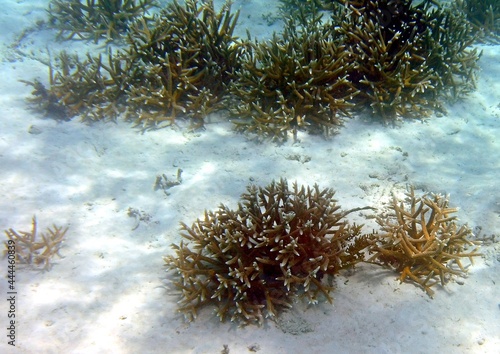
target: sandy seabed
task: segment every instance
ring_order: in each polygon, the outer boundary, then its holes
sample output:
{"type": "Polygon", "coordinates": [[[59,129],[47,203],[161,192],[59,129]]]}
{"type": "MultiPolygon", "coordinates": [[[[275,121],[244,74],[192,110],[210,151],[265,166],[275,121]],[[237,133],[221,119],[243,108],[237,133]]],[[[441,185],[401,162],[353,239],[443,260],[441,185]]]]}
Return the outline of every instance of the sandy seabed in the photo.
{"type": "MultiPolygon", "coordinates": [[[[500,81],[500,46],[483,46],[477,90],[459,102],[449,102],[447,115],[422,121],[406,121],[398,127],[386,127],[363,114],[348,120],[337,136],[327,139],[300,133],[297,142],[257,144],[234,132],[223,116],[210,116],[204,132],[190,133],[182,126],[142,134],[125,122],[84,125],[77,120],[58,122],[31,109],[26,101],[32,89],[18,80],[47,79],[47,68],[42,62],[49,50],[95,50],[95,46],[81,42],[54,42],[55,32],[36,27],[37,20],[46,19],[47,1],[2,1],[0,45],[0,227],[30,231],[32,215],[36,215],[41,230],[54,224],[70,227],[64,244],[50,272],[16,269],[16,347],[7,345],[8,301],[1,301],[1,353],[220,353],[226,348],[232,353],[497,353],[500,346],[500,247],[497,240],[500,234],[500,81]],[[400,284],[395,273],[370,265],[360,265],[355,272],[341,274],[335,279],[334,304],[323,303],[310,307],[300,301],[275,322],[269,321],[262,327],[220,323],[210,308],[203,309],[194,323],[186,323],[176,311],[177,295],[169,290],[162,256],[171,253],[170,244],[179,242],[179,222],[191,223],[207,209],[216,209],[221,202],[236,209],[238,198],[250,182],[263,186],[280,177],[303,184],[334,188],[340,205],[345,209],[363,206],[382,208],[393,192],[400,197],[409,183],[420,191],[450,194],[451,206],[459,206],[460,223],[467,223],[479,237],[492,240],[482,245],[483,256],[470,268],[468,277],[436,288],[435,299],[430,299],[420,288],[408,283],[400,284]],[[182,184],[168,189],[168,195],[152,188],[158,174],[174,179],[178,168],[183,169],[182,184]]],[[[262,36],[276,30],[260,20],[266,1],[236,1],[233,8],[242,8],[240,27],[250,26],[262,36]]],[[[365,233],[376,227],[367,211],[351,219],[365,224],[365,233]]],[[[7,278],[1,277],[0,295],[7,300],[7,278]]],[[[2,273],[7,275],[7,261],[2,260],[2,273]]]]}

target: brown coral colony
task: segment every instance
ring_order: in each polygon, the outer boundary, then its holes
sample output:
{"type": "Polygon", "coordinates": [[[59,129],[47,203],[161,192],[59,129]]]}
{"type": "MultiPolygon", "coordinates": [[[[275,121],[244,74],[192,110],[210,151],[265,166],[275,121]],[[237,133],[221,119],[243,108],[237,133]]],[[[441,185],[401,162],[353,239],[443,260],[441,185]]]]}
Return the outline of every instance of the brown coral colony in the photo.
{"type": "Polygon", "coordinates": [[[231,13],[231,3],[227,1],[218,13],[212,1],[186,0],[184,7],[175,1],[152,17],[144,14],[156,4],[148,0],[136,5],[131,2],[124,9],[97,7],[90,12],[89,5],[68,6],[56,0],[50,10],[54,25],[64,33],[69,31],[63,18],[77,17],[70,36],[92,33],[98,38],[111,35],[122,26],[127,28],[126,46],[98,57],[87,56],[86,61],[62,52],[51,66],[50,88],[45,88],[39,81],[27,82],[34,87],[35,101],[49,113],[71,117],[80,114],[85,120],[112,119],[122,116],[145,129],[172,124],[180,116],[192,118],[194,128],[203,126],[205,117],[212,111],[228,109],[237,130],[264,138],[282,141],[299,129],[330,135],[336,132],[343,119],[355,109],[368,106],[385,122],[406,117],[422,117],[443,109],[442,99],[449,95],[456,97],[473,89],[479,53],[470,47],[475,38],[472,26],[458,10],[436,6],[435,1],[425,0],[416,5],[410,0],[373,0],[357,1],[341,0],[326,4],[327,11],[320,12],[316,7],[324,2],[286,1],[282,11],[285,26],[282,33],[262,42],[250,39],[240,40],[233,35],[239,13],[231,13]],[[109,18],[103,23],[84,26],[99,11],[104,12],[97,18],[109,18]],[[117,16],[116,10],[128,14],[124,18],[117,16]],[[113,25],[119,18],[123,25],[113,25]]]}
{"type": "Polygon", "coordinates": [[[390,214],[384,217],[380,216],[376,219],[381,228],[381,233],[372,240],[372,244],[369,248],[369,252],[375,254],[367,261],[387,266],[401,273],[400,281],[402,282],[408,279],[418,284],[432,297],[434,293],[430,288],[439,282],[444,286],[452,275],[465,276],[466,269],[461,262],[461,258],[468,258],[472,264],[473,258],[480,255],[477,251],[478,242],[467,239],[473,233],[466,225],[458,226],[455,221],[457,216],[450,216],[458,211],[449,207],[448,199],[439,195],[416,197],[412,187],[407,194],[408,200],[407,204],[394,198],[390,207],[390,214]],[[472,251],[466,252],[468,247],[474,247],[472,251]]]}
{"type": "Polygon", "coordinates": [[[275,317],[279,308],[291,306],[293,295],[298,292],[311,303],[316,303],[321,295],[331,302],[330,287],[322,282],[323,275],[338,273],[342,269],[352,267],[363,258],[360,252],[366,245],[366,239],[359,236],[360,226],[347,224],[345,217],[350,211],[342,212],[333,197],[334,193],[331,189],[321,190],[317,185],[305,188],[294,183],[290,191],[287,181],[283,179],[262,189],[251,184],[242,196],[237,210],[232,210],[222,204],[216,212],[206,212],[203,220],[199,219],[190,227],[182,223],[183,237],[188,244],[173,245],[177,255],[165,257],[166,263],[179,274],[179,279],[175,284],[182,290],[181,309],[189,318],[194,318],[199,307],[209,303],[215,304],[218,309],[217,314],[222,320],[228,317],[246,322],[262,323],[264,317],[275,317]]]}
{"type": "Polygon", "coordinates": [[[242,196],[237,209],[232,210],[222,204],[215,212],[206,211],[204,219],[198,219],[191,227],[182,223],[182,237],[187,241],[173,246],[176,254],[165,257],[165,262],[177,275],[173,283],[181,291],[180,310],[190,320],[195,318],[198,310],[205,305],[214,305],[221,320],[228,318],[245,323],[263,323],[265,317],[275,318],[282,308],[290,307],[296,294],[314,304],[322,298],[332,302],[331,292],[333,288],[326,283],[324,277],[334,275],[361,262],[386,266],[401,273],[400,281],[414,281],[432,297],[433,292],[430,288],[437,283],[436,277],[444,287],[451,276],[465,276],[466,268],[460,259],[480,256],[476,251],[477,242],[468,239],[471,233],[467,226],[456,226],[455,217],[449,216],[457,210],[448,206],[448,199],[441,196],[416,197],[412,188],[408,193],[408,206],[395,198],[390,209],[377,219],[381,229],[381,233],[361,234],[361,226],[349,223],[346,217],[352,212],[368,208],[358,208],[341,212],[332,189],[320,189],[316,184],[311,188],[294,184],[290,190],[287,181],[283,179],[264,188],[250,185],[242,196]],[[468,246],[475,247],[471,252],[467,250],[468,246]]]}

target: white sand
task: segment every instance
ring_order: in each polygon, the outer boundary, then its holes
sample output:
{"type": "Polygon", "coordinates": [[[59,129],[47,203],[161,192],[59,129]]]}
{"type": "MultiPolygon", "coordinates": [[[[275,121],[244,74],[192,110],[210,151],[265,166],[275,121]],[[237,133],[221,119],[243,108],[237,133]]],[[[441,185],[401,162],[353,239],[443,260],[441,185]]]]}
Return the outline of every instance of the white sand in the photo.
{"type": "MultiPolygon", "coordinates": [[[[127,123],[98,123],[90,126],[74,121],[59,123],[29,108],[25,100],[32,89],[17,80],[47,79],[48,69],[36,59],[47,59],[47,46],[53,53],[63,48],[84,52],[92,47],[82,42],[55,43],[53,31],[28,31],[20,41],[18,36],[45,16],[48,1],[3,0],[0,18],[0,58],[0,229],[29,230],[32,216],[36,214],[41,230],[53,224],[70,226],[60,259],[56,259],[50,272],[17,269],[16,348],[7,345],[7,301],[0,304],[0,353],[220,353],[226,344],[231,353],[249,353],[251,348],[260,353],[495,353],[500,346],[499,242],[483,246],[484,258],[477,258],[462,286],[453,280],[444,288],[437,286],[434,300],[413,284],[400,284],[395,274],[375,266],[361,265],[355,273],[336,277],[335,303],[309,307],[301,303],[282,315],[277,323],[268,321],[263,327],[249,326],[241,328],[232,323],[220,323],[209,307],[203,310],[195,322],[188,324],[175,312],[177,296],[166,288],[162,256],[171,253],[170,244],[179,242],[178,227],[180,221],[190,224],[207,209],[214,209],[222,202],[234,208],[250,179],[261,186],[281,177],[304,184],[335,188],[340,205],[345,209],[362,206],[381,208],[393,191],[400,195],[408,183],[429,192],[449,193],[452,206],[460,206],[459,219],[484,235],[500,235],[500,189],[498,185],[500,166],[500,47],[483,45],[478,90],[462,101],[449,104],[447,116],[431,118],[425,122],[408,121],[397,128],[386,127],[362,115],[347,121],[339,135],[329,139],[301,134],[299,143],[257,145],[231,130],[231,124],[215,116],[202,133],[190,134],[182,127],[140,134],[127,123]],[[168,196],[151,188],[158,173],[174,178],[178,168],[183,168],[183,183],[170,189],[168,196]],[[136,219],[127,215],[132,207],[151,219],[140,222],[135,230],[136,219]],[[289,156],[310,157],[308,162],[289,160],[289,156]],[[29,134],[30,126],[35,126],[41,134],[29,134]]],[[[243,10],[240,23],[246,26],[259,17],[264,1],[235,1],[243,10]]],[[[258,19],[251,29],[261,35],[274,29],[258,19]]],[[[365,233],[377,226],[358,215],[351,220],[365,223],[365,233]]],[[[7,279],[0,281],[1,298],[7,298],[7,279]]],[[[1,274],[8,270],[4,259],[1,274]]]]}

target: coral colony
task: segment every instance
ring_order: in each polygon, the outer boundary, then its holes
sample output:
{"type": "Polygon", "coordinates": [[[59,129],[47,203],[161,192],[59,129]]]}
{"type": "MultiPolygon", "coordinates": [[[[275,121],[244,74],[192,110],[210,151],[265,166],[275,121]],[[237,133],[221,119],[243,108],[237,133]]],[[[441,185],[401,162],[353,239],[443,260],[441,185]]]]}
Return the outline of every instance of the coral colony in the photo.
{"type": "MultiPolygon", "coordinates": [[[[410,0],[320,1],[285,0],[280,10],[284,20],[283,32],[266,41],[236,38],[233,34],[240,13],[232,13],[229,1],[217,13],[211,0],[202,1],[188,0],[182,5],[175,1],[151,17],[146,13],[157,4],[152,1],[87,1],[86,5],[78,1],[67,2],[53,1],[49,10],[51,22],[65,38],[121,38],[122,47],[97,56],[88,55],[84,58],[62,52],[51,62],[49,70],[49,88],[37,80],[26,82],[34,87],[33,99],[46,112],[61,119],[79,116],[84,120],[116,119],[121,116],[145,129],[172,124],[179,116],[191,118],[193,129],[203,126],[205,117],[211,112],[224,109],[228,112],[237,130],[264,139],[282,141],[299,129],[330,135],[337,131],[344,118],[355,110],[368,107],[385,122],[412,117],[422,118],[434,112],[444,110],[442,100],[446,97],[459,97],[473,89],[480,53],[470,47],[476,38],[474,27],[465,17],[468,12],[460,11],[455,7],[441,7],[429,0],[425,0],[416,5],[410,0]]],[[[489,11],[496,17],[496,8],[491,7],[489,11]]]]}
{"type": "Polygon", "coordinates": [[[434,293],[430,288],[439,281],[444,286],[452,275],[465,276],[466,269],[461,262],[461,258],[468,258],[472,264],[472,257],[479,256],[476,246],[480,243],[468,239],[472,234],[471,230],[465,225],[460,226],[456,225],[456,216],[450,216],[457,212],[458,208],[450,208],[448,199],[440,195],[416,197],[412,187],[407,194],[408,199],[405,203],[394,198],[389,208],[389,214],[377,217],[377,221],[381,228],[381,233],[372,238],[372,243],[368,250],[370,254],[374,254],[367,261],[387,266],[401,273],[400,281],[402,282],[408,279],[418,284],[432,297],[434,293]],[[470,253],[465,250],[469,247],[475,247],[470,253]]]}
{"type": "Polygon", "coordinates": [[[274,318],[282,308],[291,307],[296,294],[314,305],[322,298],[332,303],[330,292],[334,289],[325,282],[325,278],[362,262],[386,266],[401,273],[400,282],[408,280],[418,284],[432,297],[434,293],[430,288],[439,281],[444,286],[452,275],[464,276],[467,270],[460,259],[481,256],[476,252],[478,242],[469,240],[471,232],[466,226],[458,226],[453,215],[457,209],[448,207],[448,199],[439,195],[416,197],[411,188],[406,202],[395,199],[388,211],[377,218],[381,231],[368,234],[361,234],[361,226],[349,223],[346,217],[351,213],[365,208],[342,211],[335,200],[333,189],[320,189],[317,184],[311,188],[294,184],[290,190],[286,180],[282,179],[263,188],[250,185],[242,196],[236,211],[222,205],[215,211],[206,211],[204,219],[199,219],[191,226],[181,223],[181,235],[187,241],[173,246],[176,255],[165,256],[165,262],[176,275],[175,286],[182,291],[178,309],[190,320],[196,318],[197,311],[203,306],[211,304],[217,308],[216,315],[223,320],[262,324],[266,317],[274,318]],[[468,246],[475,248],[468,252],[468,246]]]}
{"type": "MultiPolygon", "coordinates": [[[[442,98],[457,98],[473,89],[480,54],[470,46],[477,38],[498,33],[498,2],[463,0],[450,7],[440,6],[431,0],[420,1],[416,6],[411,0],[313,1],[283,0],[281,9],[284,25],[282,32],[265,41],[236,38],[233,34],[240,13],[231,13],[231,3],[227,2],[217,12],[212,1],[186,0],[182,6],[176,1],[150,15],[157,1],[55,1],[49,7],[50,23],[60,31],[60,39],[104,39],[120,43],[119,48],[97,55],[78,56],[61,51],[50,64],[48,87],[38,80],[25,82],[34,87],[32,100],[47,114],[63,121],[78,116],[87,121],[124,118],[145,129],[172,125],[180,116],[191,119],[193,130],[202,126],[208,113],[225,109],[237,130],[261,139],[283,141],[300,130],[329,135],[336,133],[345,118],[355,111],[367,109],[384,122],[414,117],[419,118],[444,110],[442,98]]],[[[444,285],[454,276],[464,276],[467,269],[462,260],[479,256],[477,241],[470,241],[471,229],[456,224],[455,209],[448,206],[448,198],[437,195],[416,196],[411,187],[404,202],[395,198],[392,204],[378,216],[379,231],[363,235],[361,226],[348,222],[348,214],[365,208],[342,211],[331,189],[293,185],[282,179],[265,187],[248,186],[235,210],[223,205],[189,225],[181,223],[182,243],[173,245],[174,253],[164,258],[180,294],[179,309],[189,319],[194,319],[201,307],[214,305],[219,319],[261,324],[266,317],[275,318],[283,308],[290,308],[296,296],[314,304],[323,299],[332,302],[332,289],[326,279],[363,261],[399,272],[401,282],[414,282],[432,297],[434,284],[444,285]]],[[[56,227],[37,237],[36,218],[31,232],[6,231],[7,237],[17,244],[17,260],[48,268],[50,258],[57,253],[66,231],[56,227]]]]}
{"type": "MultiPolygon", "coordinates": [[[[204,117],[216,109],[222,108],[227,89],[239,65],[237,58],[241,50],[232,34],[239,14],[231,14],[229,2],[218,12],[214,11],[213,1],[198,2],[188,0],[184,6],[174,1],[153,18],[143,17],[129,24],[126,39],[126,49],[113,51],[97,56],[87,55],[85,59],[63,52],[56,58],[57,68],[50,67],[50,87],[46,88],[37,80],[27,83],[34,87],[34,100],[49,114],[66,120],[78,114],[85,120],[116,119],[120,114],[144,128],[156,127],[160,124],[172,124],[179,115],[193,119],[193,128],[202,126],[204,117]]],[[[54,16],[63,17],[56,12],[54,16]]]]}
{"type": "Polygon", "coordinates": [[[177,255],[165,257],[165,262],[179,274],[179,280],[175,283],[182,292],[181,309],[189,319],[196,317],[197,308],[212,302],[218,307],[217,314],[222,320],[228,318],[262,324],[264,317],[275,317],[279,307],[291,307],[293,294],[300,293],[311,303],[317,303],[320,293],[331,302],[330,287],[320,281],[325,274],[336,274],[342,269],[349,268],[363,259],[361,250],[367,246],[366,239],[360,236],[360,226],[350,224],[344,219],[349,212],[342,212],[333,197],[334,191],[330,189],[321,190],[317,185],[305,188],[296,184],[290,190],[286,180],[276,181],[263,189],[251,185],[242,196],[237,210],[232,210],[222,204],[216,212],[206,211],[204,219],[198,219],[191,227],[182,223],[182,237],[187,240],[187,244],[173,245],[177,255]]]}

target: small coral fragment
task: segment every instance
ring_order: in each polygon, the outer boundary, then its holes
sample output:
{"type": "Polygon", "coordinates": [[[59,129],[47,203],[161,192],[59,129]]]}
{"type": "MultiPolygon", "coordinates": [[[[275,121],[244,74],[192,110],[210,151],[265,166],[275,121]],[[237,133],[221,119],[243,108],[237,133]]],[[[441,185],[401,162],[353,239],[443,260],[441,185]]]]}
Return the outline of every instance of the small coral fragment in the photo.
{"type": "Polygon", "coordinates": [[[14,246],[16,259],[19,263],[37,267],[43,267],[44,270],[48,270],[51,266],[50,261],[55,254],[61,257],[59,251],[68,228],[64,229],[55,225],[51,228],[47,228],[46,233],[38,233],[36,217],[34,216],[32,220],[32,228],[31,232],[21,231],[16,231],[12,228],[4,231],[9,239],[4,242],[6,249],[4,253],[6,256],[14,246]]]}

